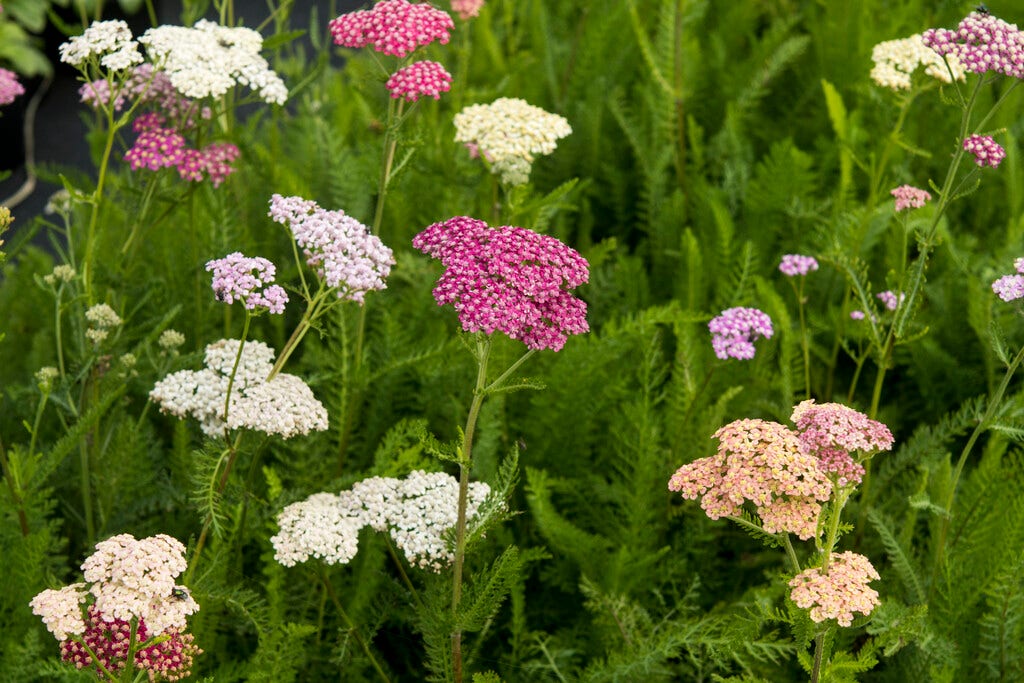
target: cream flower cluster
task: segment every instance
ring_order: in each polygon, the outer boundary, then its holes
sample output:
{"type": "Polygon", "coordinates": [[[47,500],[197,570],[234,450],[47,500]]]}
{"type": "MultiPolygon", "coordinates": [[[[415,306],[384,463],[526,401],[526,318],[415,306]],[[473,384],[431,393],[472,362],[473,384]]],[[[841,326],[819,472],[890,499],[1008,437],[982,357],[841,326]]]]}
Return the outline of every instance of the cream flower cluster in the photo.
{"type": "Polygon", "coordinates": [[[475,104],[466,107],[453,118],[457,133],[454,141],[465,143],[472,150],[477,150],[491,164],[493,173],[502,175],[503,182],[514,185],[526,183],[532,163],[537,155],[551,154],[555,149],[558,140],[569,135],[572,130],[567,120],[559,115],[549,113],[518,98],[500,98],[489,104],[475,104]]]}
{"type": "Polygon", "coordinates": [[[101,344],[108,336],[110,331],[122,324],[122,320],[107,303],[93,305],[85,312],[85,317],[90,326],[85,332],[85,336],[95,345],[101,344]]]}
{"type": "Polygon", "coordinates": [[[182,418],[191,416],[198,420],[204,433],[212,437],[221,435],[224,429],[246,429],[289,438],[299,434],[325,430],[328,425],[327,411],[303,380],[293,375],[281,373],[268,381],[274,359],[274,351],[261,341],[245,342],[234,378],[226,425],[223,416],[229,381],[238,351],[239,340],[221,340],[207,346],[205,354],[205,369],[197,371],[186,370],[173,373],[158,382],[150,393],[150,398],[160,405],[161,411],[182,418]]]}
{"type": "Polygon", "coordinates": [[[249,87],[268,103],[283,104],[289,94],[283,82],[259,53],[263,44],[262,36],[254,30],[243,27],[225,27],[209,20],[200,20],[192,27],[164,25],[147,30],[138,40],[145,46],[150,59],[166,74],[177,91],[189,98],[220,97],[236,84],[249,87]]]}
{"type": "Polygon", "coordinates": [[[895,90],[905,90],[911,88],[911,76],[918,67],[923,66],[926,74],[946,83],[951,83],[950,70],[957,80],[964,80],[964,68],[953,54],[946,55],[949,66],[948,70],[941,56],[924,44],[921,34],[915,34],[906,38],[887,41],[875,45],[872,51],[873,68],[870,75],[877,84],[895,90]]]}
{"type": "MultiPolygon", "coordinates": [[[[287,567],[314,557],[328,564],[345,564],[354,557],[358,549],[358,533],[366,525],[377,531],[387,532],[412,565],[438,572],[452,563],[453,555],[445,540],[445,532],[454,526],[457,519],[458,481],[446,473],[414,471],[404,479],[373,477],[357,483],[351,489],[338,494],[320,493],[286,507],[277,518],[280,532],[271,538],[277,561],[287,567]]],[[[467,518],[474,516],[491,490],[486,483],[473,482],[469,485],[467,518]]]]}
{"type": "Polygon", "coordinates": [[[46,627],[58,641],[66,640],[72,635],[80,635],[85,632],[86,626],[83,618],[81,605],[86,601],[88,594],[84,583],[76,583],[59,589],[52,589],[44,590],[33,598],[30,603],[33,614],[41,617],[46,627]]]}
{"type": "Polygon", "coordinates": [[[138,44],[133,38],[131,31],[126,22],[119,20],[93,22],[82,34],[71,38],[59,47],[61,61],[80,68],[94,58],[99,58],[100,65],[109,70],[122,70],[143,62],[143,58],[138,49],[138,44]]]}
{"type": "Polygon", "coordinates": [[[855,611],[868,616],[879,603],[878,593],[867,585],[872,580],[878,580],[880,576],[866,556],[847,551],[833,555],[827,574],[818,567],[810,568],[795,576],[788,584],[792,589],[790,597],[797,606],[805,609],[810,608],[810,617],[815,623],[834,618],[841,626],[851,626],[855,611]]]}

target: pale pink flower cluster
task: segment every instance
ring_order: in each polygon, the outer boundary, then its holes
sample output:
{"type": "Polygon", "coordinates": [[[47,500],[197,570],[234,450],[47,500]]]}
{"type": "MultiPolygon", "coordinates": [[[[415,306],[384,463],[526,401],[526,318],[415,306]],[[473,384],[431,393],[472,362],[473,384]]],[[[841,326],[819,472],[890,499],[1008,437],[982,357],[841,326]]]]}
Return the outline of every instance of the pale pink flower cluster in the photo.
{"type": "Polygon", "coordinates": [[[288,226],[299,247],[303,250],[307,262],[328,287],[337,289],[337,297],[362,304],[368,291],[380,291],[386,288],[386,280],[395,262],[392,251],[364,225],[341,210],[329,211],[321,208],[316,202],[296,196],[285,197],[275,193],[271,198],[269,215],[274,221],[288,226]]]}
{"type": "Polygon", "coordinates": [[[85,632],[86,628],[82,613],[82,604],[86,602],[89,594],[84,583],[75,583],[59,589],[46,589],[34,597],[30,603],[33,614],[41,617],[44,624],[58,641],[66,640],[72,635],[81,635],[85,632]]]}
{"type": "MultiPolygon", "coordinates": [[[[63,660],[72,664],[78,669],[87,669],[95,665],[97,675],[104,679],[100,666],[113,673],[122,671],[126,665],[131,642],[131,623],[121,619],[108,619],[93,606],[89,606],[82,641],[66,640],[61,643],[61,655],[63,660]],[[93,662],[92,655],[96,656],[98,662],[93,662]]],[[[194,658],[203,651],[194,644],[194,636],[169,629],[162,634],[157,642],[139,649],[135,654],[134,663],[135,669],[147,672],[149,683],[160,681],[178,681],[190,676],[194,658]]],[[[140,620],[136,630],[136,643],[143,644],[152,640],[155,636],[144,621],[140,620]]]]}
{"type": "Polygon", "coordinates": [[[386,86],[394,99],[403,98],[407,101],[414,102],[421,97],[431,97],[436,100],[440,100],[440,93],[450,91],[452,77],[441,64],[435,61],[426,60],[416,62],[398,70],[388,79],[386,86]]]}
{"type": "Polygon", "coordinates": [[[171,121],[175,130],[183,130],[195,127],[197,119],[209,120],[212,116],[212,110],[207,106],[201,106],[196,101],[181,95],[174,87],[166,73],[154,69],[153,65],[145,63],[133,68],[127,78],[114,82],[115,89],[112,94],[110,81],[103,78],[83,84],[79,89],[79,94],[82,101],[96,108],[113,105],[114,111],[121,111],[129,101],[137,101],[141,104],[152,105],[154,110],[171,121]]]}
{"type": "Polygon", "coordinates": [[[198,371],[185,370],[170,374],[158,382],[150,392],[150,399],[160,406],[161,411],[180,418],[191,417],[197,419],[203,432],[211,437],[223,436],[224,429],[248,429],[286,438],[328,429],[328,412],[301,378],[281,372],[268,381],[267,377],[273,368],[274,350],[262,342],[250,341],[245,343],[235,374],[226,424],[223,417],[229,381],[238,351],[239,341],[225,339],[206,346],[205,369],[198,371]]]}
{"type": "MultiPolygon", "coordinates": [[[[415,471],[403,479],[375,477],[358,482],[351,489],[337,494],[319,493],[284,508],[278,517],[279,532],[270,539],[275,549],[275,560],[288,567],[315,557],[329,564],[346,564],[357,554],[359,533],[366,525],[379,532],[387,532],[411,564],[437,572],[452,563],[453,555],[444,535],[456,524],[459,489],[458,481],[446,473],[415,471]]],[[[469,485],[467,519],[474,517],[490,490],[486,483],[474,482],[469,485]]]]}
{"type": "Polygon", "coordinates": [[[922,36],[923,43],[940,55],[953,55],[966,71],[978,74],[983,74],[992,71],[1014,78],[1024,78],[1024,35],[1015,24],[1010,24],[986,12],[972,12],[960,22],[955,30],[941,29],[928,29],[922,36]]]}
{"type": "Polygon", "coordinates": [[[456,13],[463,21],[468,20],[479,15],[480,10],[485,3],[485,0],[451,0],[452,11],[456,13]]]}
{"type": "Polygon", "coordinates": [[[701,506],[712,520],[725,516],[740,516],[745,501],[750,501],[761,519],[764,530],[769,533],[793,533],[805,540],[816,536],[822,501],[828,500],[832,491],[831,483],[820,469],[816,458],[804,452],[797,433],[782,424],[757,419],[744,419],[729,423],[715,432],[714,437],[720,439],[716,455],[698,459],[679,468],[669,481],[669,489],[692,501],[701,497],[701,506]]]}
{"type": "Polygon", "coordinates": [[[218,301],[230,304],[237,300],[242,302],[247,310],[264,309],[272,314],[282,314],[289,297],[281,286],[272,284],[275,280],[276,268],[270,260],[260,257],[246,257],[240,252],[234,252],[222,258],[207,262],[205,269],[214,272],[211,285],[218,301]]]}
{"type": "Polygon", "coordinates": [[[889,451],[893,444],[893,436],[887,426],[870,418],[858,411],[838,403],[816,404],[813,398],[802,402],[795,407],[791,417],[799,434],[799,439],[805,452],[815,457],[823,471],[834,476],[838,486],[860,483],[865,469],[854,457],[853,452],[859,452],[869,455],[877,451],[889,451]]]}
{"type": "Polygon", "coordinates": [[[406,0],[383,0],[378,2],[369,10],[361,10],[344,14],[329,22],[329,29],[336,44],[352,48],[371,46],[378,52],[399,57],[404,57],[418,48],[429,44],[436,40],[443,44],[449,43],[449,33],[454,27],[454,22],[447,13],[432,6],[428,3],[411,3],[406,0]]]}
{"type": "Polygon", "coordinates": [[[810,618],[817,623],[828,619],[834,619],[842,626],[851,626],[855,612],[868,616],[879,603],[878,593],[868,586],[869,582],[881,578],[867,557],[851,552],[842,552],[832,555],[827,574],[817,567],[808,569],[795,576],[788,584],[792,589],[790,597],[797,606],[805,609],[810,608],[810,618]]]}
{"type": "Polygon", "coordinates": [[[920,208],[924,206],[926,202],[931,200],[931,195],[926,191],[912,186],[907,183],[891,190],[890,194],[895,198],[895,211],[898,212],[910,208],[920,208]]]}
{"type": "Polygon", "coordinates": [[[992,289],[1003,301],[1008,302],[1024,298],[1024,258],[1017,258],[1014,263],[1017,273],[1009,275],[1002,276],[992,283],[992,289]]]}
{"type": "Polygon", "coordinates": [[[892,311],[896,310],[902,303],[905,299],[905,294],[892,292],[890,289],[876,294],[876,296],[887,310],[892,311]]]}
{"type": "Polygon", "coordinates": [[[587,333],[586,303],[572,295],[569,290],[586,283],[589,277],[589,264],[580,254],[555,238],[514,226],[491,228],[483,221],[462,215],[429,226],[413,238],[413,247],[441,261],[446,268],[432,293],[438,305],[453,304],[465,331],[489,334],[500,331],[530,348],[561,350],[569,335],[587,333]]]}
{"type": "Polygon", "coordinates": [[[19,96],[25,93],[24,88],[18,79],[16,73],[0,67],[0,106],[4,106],[13,102],[19,96]]]}
{"type": "Polygon", "coordinates": [[[994,168],[998,167],[1001,162],[1005,157],[1006,153],[1003,147],[994,141],[994,139],[990,136],[974,134],[967,137],[963,142],[963,149],[971,154],[974,158],[976,164],[980,167],[988,166],[994,168]]]}
{"type": "Polygon", "coordinates": [[[712,336],[712,345],[716,356],[723,360],[730,358],[749,360],[755,356],[756,350],[754,342],[761,338],[769,338],[773,336],[773,329],[770,317],[758,308],[734,307],[725,310],[710,321],[708,326],[712,336]]]}
{"type": "Polygon", "coordinates": [[[779,268],[782,273],[790,277],[799,276],[804,276],[819,269],[819,265],[817,261],[814,257],[795,254],[788,254],[783,256],[779,268]]]}

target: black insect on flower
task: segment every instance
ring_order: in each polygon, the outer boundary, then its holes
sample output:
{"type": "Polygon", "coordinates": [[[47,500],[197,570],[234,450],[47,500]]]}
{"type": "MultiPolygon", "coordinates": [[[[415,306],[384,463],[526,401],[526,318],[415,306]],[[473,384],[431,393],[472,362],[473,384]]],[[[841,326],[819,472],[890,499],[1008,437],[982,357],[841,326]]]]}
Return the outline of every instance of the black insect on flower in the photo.
{"type": "Polygon", "coordinates": [[[983,3],[981,3],[976,6],[975,11],[982,15],[988,16],[990,13],[988,7],[983,3]]]}

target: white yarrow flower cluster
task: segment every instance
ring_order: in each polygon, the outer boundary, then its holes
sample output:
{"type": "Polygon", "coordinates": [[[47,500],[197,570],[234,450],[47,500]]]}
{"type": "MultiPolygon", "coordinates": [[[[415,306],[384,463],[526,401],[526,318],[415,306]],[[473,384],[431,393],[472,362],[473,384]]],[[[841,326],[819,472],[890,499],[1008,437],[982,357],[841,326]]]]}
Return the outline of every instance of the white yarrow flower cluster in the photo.
{"type": "Polygon", "coordinates": [[[225,429],[246,429],[289,438],[296,435],[325,430],[328,425],[327,411],[302,379],[282,372],[268,381],[274,360],[274,350],[262,342],[250,341],[245,343],[232,386],[226,426],[223,417],[229,381],[238,351],[239,340],[221,340],[206,347],[205,369],[198,371],[185,370],[173,373],[158,382],[150,393],[150,398],[160,406],[160,410],[180,418],[192,417],[198,420],[204,433],[213,438],[222,434],[225,429]]]}
{"type": "Polygon", "coordinates": [[[89,590],[95,598],[94,605],[108,622],[117,619],[128,621],[135,617],[144,621],[151,635],[158,635],[170,629],[185,630],[187,616],[198,611],[199,607],[187,590],[175,584],[175,578],[187,569],[184,545],[174,538],[163,534],[138,540],[129,534],[121,534],[98,543],[95,551],[82,565],[83,577],[91,586],[89,590]]]}
{"type": "Polygon", "coordinates": [[[475,104],[466,107],[453,118],[456,131],[455,141],[465,143],[484,157],[491,165],[493,173],[502,175],[502,181],[511,184],[523,184],[527,181],[530,169],[536,156],[550,154],[556,149],[558,140],[569,135],[573,131],[564,117],[546,111],[517,98],[500,98],[489,104],[475,104]]]}
{"type": "Polygon", "coordinates": [[[58,641],[64,641],[72,635],[80,635],[85,632],[86,626],[83,618],[81,605],[86,601],[88,594],[84,583],[76,583],[56,590],[52,589],[44,590],[33,598],[30,603],[33,614],[41,617],[44,624],[58,641]]]}
{"type": "MultiPolygon", "coordinates": [[[[313,557],[330,564],[348,563],[358,550],[358,534],[365,525],[382,532],[386,531],[411,564],[437,572],[450,565],[454,556],[445,539],[445,533],[457,522],[458,480],[445,473],[414,471],[404,479],[374,477],[356,483],[351,490],[336,494],[318,493],[303,501],[287,506],[278,517],[279,533],[271,538],[277,562],[288,567],[313,557]]],[[[469,485],[467,518],[474,516],[491,490],[486,483],[474,482],[469,485]]]]}
{"type": "Polygon", "coordinates": [[[243,27],[225,27],[209,20],[200,20],[192,27],[164,25],[147,30],[138,40],[146,46],[150,59],[166,74],[177,91],[188,98],[220,97],[236,84],[249,87],[268,103],[283,104],[289,94],[283,82],[259,53],[263,43],[262,36],[254,30],[243,27]]]}
{"type": "Polygon", "coordinates": [[[85,317],[90,326],[85,332],[85,337],[97,346],[106,340],[111,330],[121,325],[123,321],[109,305],[104,303],[92,306],[85,313],[85,317]]]}
{"type": "Polygon", "coordinates": [[[61,61],[80,68],[90,60],[98,57],[101,65],[110,70],[122,70],[141,63],[143,58],[126,22],[119,20],[93,22],[81,35],[73,37],[59,47],[61,61]]]}
{"type": "Polygon", "coordinates": [[[907,38],[885,41],[874,46],[872,53],[873,68],[870,75],[877,84],[895,90],[905,90],[911,88],[911,75],[920,66],[924,66],[926,74],[945,83],[951,83],[950,69],[957,80],[964,81],[964,68],[953,54],[945,56],[949,64],[948,70],[941,56],[923,43],[921,34],[915,34],[907,38]]]}

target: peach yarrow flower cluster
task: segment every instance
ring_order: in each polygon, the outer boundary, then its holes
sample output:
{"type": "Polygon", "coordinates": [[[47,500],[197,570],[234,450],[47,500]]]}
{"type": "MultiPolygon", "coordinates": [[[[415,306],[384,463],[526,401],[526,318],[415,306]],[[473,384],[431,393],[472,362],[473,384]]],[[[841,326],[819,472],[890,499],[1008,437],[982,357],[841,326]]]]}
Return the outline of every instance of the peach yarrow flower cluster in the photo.
{"type": "Polygon", "coordinates": [[[701,506],[712,520],[725,516],[740,517],[745,502],[751,501],[767,533],[792,533],[805,540],[816,537],[822,502],[829,500],[833,486],[818,465],[817,459],[804,451],[797,433],[782,424],[758,419],[741,419],[728,424],[716,431],[714,435],[720,443],[715,455],[696,460],[679,468],[669,481],[669,489],[690,500],[701,499],[701,506]]]}
{"type": "Polygon", "coordinates": [[[796,426],[803,451],[816,457],[822,470],[835,478],[836,483],[840,486],[859,483],[864,475],[864,467],[852,455],[857,452],[868,455],[881,451],[889,451],[893,444],[893,437],[888,427],[882,423],[871,419],[859,411],[837,403],[816,404],[813,398],[802,402],[794,408],[791,419],[796,426]]]}
{"type": "Polygon", "coordinates": [[[868,586],[869,582],[881,578],[866,556],[851,552],[843,552],[832,555],[827,573],[818,567],[808,569],[796,575],[788,584],[792,589],[790,597],[797,606],[805,609],[810,608],[810,618],[819,623],[827,619],[834,619],[842,626],[851,626],[855,612],[868,616],[879,603],[878,593],[868,586]]]}

